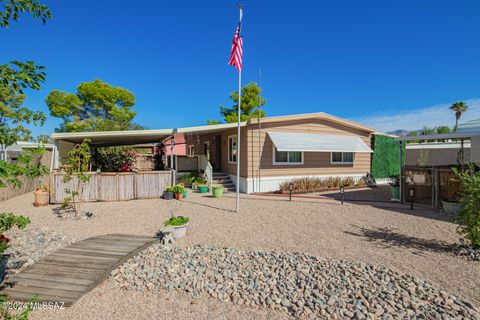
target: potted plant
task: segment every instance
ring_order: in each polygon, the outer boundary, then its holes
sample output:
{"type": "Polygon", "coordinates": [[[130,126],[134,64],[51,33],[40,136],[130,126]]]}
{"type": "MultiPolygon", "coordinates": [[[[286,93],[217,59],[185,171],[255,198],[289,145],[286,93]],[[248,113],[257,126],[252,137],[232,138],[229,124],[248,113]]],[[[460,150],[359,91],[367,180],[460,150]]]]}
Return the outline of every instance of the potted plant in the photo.
{"type": "Polygon", "coordinates": [[[224,188],[222,185],[213,185],[211,189],[212,189],[212,194],[214,198],[221,198],[223,196],[224,188]]]}
{"type": "Polygon", "coordinates": [[[199,183],[198,185],[197,183],[197,188],[199,193],[207,193],[209,189],[208,185],[205,183],[199,183]]]}
{"type": "Polygon", "coordinates": [[[391,200],[394,201],[400,201],[400,179],[399,175],[391,175],[388,179],[389,183],[391,187],[391,196],[392,196],[391,200]]]}
{"type": "Polygon", "coordinates": [[[36,188],[36,190],[32,193],[34,193],[35,199],[34,206],[38,207],[39,206],[44,206],[48,205],[49,201],[49,186],[45,184],[40,187],[36,188]]]}
{"type": "Polygon", "coordinates": [[[167,186],[164,192],[163,193],[163,199],[168,200],[170,200],[174,198],[174,188],[171,186],[167,186]]]}
{"type": "Polygon", "coordinates": [[[175,193],[175,197],[178,201],[179,200],[183,198],[183,193],[186,191],[184,186],[181,184],[177,184],[174,188],[173,186],[173,192],[175,193]]]}
{"type": "Polygon", "coordinates": [[[181,206],[181,202],[171,201],[169,203],[170,219],[166,220],[164,223],[165,226],[173,227],[172,236],[175,240],[182,237],[186,235],[189,219],[189,218],[185,216],[177,216],[176,213],[181,206]]]}
{"type": "Polygon", "coordinates": [[[453,177],[448,180],[447,190],[446,195],[442,199],[442,205],[445,212],[451,214],[455,214],[459,212],[461,208],[461,204],[459,202],[459,196],[461,193],[461,188],[460,181],[453,177]]]}

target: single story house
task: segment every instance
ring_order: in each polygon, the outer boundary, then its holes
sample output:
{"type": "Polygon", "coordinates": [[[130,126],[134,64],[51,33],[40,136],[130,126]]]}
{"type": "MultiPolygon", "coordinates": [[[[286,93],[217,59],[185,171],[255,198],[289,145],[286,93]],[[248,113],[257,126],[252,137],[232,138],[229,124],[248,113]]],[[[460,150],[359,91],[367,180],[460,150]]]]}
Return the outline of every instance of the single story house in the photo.
{"type": "MultiPolygon", "coordinates": [[[[251,119],[241,123],[240,144],[240,172],[239,183],[240,191],[245,193],[277,191],[280,183],[291,178],[304,177],[323,177],[334,176],[359,178],[370,172],[371,154],[371,135],[375,130],[361,124],[320,112],[316,113],[251,119]]],[[[166,157],[170,159],[169,165],[179,171],[187,169],[209,170],[213,171],[213,177],[225,177],[231,179],[233,184],[237,184],[236,169],[238,152],[237,141],[237,123],[171,129],[107,132],[54,133],[51,138],[58,147],[61,160],[72,146],[86,138],[90,139],[93,145],[103,146],[110,145],[128,145],[157,142],[165,143],[166,157]]]]}

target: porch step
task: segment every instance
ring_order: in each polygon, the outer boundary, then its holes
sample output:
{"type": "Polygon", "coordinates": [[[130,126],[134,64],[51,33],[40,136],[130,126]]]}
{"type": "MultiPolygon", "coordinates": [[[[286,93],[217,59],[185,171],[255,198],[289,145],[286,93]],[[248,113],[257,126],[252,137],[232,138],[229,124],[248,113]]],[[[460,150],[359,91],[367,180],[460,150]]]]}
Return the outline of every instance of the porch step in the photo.
{"type": "Polygon", "coordinates": [[[229,191],[233,191],[237,190],[235,185],[228,174],[224,172],[213,172],[212,179],[212,184],[216,184],[221,185],[227,190],[229,191]]]}

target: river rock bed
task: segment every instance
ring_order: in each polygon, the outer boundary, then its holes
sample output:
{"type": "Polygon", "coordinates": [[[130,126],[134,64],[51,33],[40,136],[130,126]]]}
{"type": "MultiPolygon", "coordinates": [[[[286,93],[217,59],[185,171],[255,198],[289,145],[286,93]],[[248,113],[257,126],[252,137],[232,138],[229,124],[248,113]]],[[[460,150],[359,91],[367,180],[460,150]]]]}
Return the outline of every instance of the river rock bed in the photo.
{"type": "Polygon", "coordinates": [[[23,230],[15,230],[8,233],[8,236],[10,240],[9,246],[0,261],[0,283],[4,280],[8,281],[8,278],[43,257],[61,248],[74,242],[75,239],[64,234],[56,232],[47,228],[37,229],[27,229],[23,230]]]}
{"type": "Polygon", "coordinates": [[[332,261],[303,254],[256,251],[246,251],[232,248],[196,247],[181,248],[177,247],[166,247],[160,244],[155,244],[134,257],[118,268],[112,271],[109,283],[113,286],[141,291],[181,290],[194,297],[205,294],[214,298],[245,306],[270,308],[284,311],[295,317],[322,318],[387,319],[395,318],[426,319],[450,319],[455,318],[480,319],[480,315],[472,304],[433,287],[428,283],[416,277],[398,273],[387,268],[364,264],[339,261],[332,261]]]}
{"type": "Polygon", "coordinates": [[[455,249],[454,253],[460,256],[463,256],[471,260],[476,261],[480,261],[480,249],[476,249],[466,246],[460,246],[455,249]]]}

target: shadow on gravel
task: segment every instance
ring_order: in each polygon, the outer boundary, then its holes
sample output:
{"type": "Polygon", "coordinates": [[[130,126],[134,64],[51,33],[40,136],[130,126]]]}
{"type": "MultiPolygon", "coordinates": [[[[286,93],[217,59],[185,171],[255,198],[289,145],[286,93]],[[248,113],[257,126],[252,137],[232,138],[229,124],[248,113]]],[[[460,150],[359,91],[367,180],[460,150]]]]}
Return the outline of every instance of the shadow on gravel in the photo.
{"type": "MultiPolygon", "coordinates": [[[[390,193],[390,186],[385,186],[381,185],[374,188],[357,190],[353,189],[345,191],[344,198],[344,202],[359,205],[365,205],[389,211],[437,220],[451,222],[453,217],[440,211],[431,209],[431,206],[414,203],[414,210],[410,210],[410,203],[401,204],[390,201],[391,194],[390,193]]],[[[333,191],[335,192],[321,193],[321,196],[327,198],[339,201],[341,200],[341,195],[339,191],[333,191]]]]}
{"type": "MultiPolygon", "coordinates": [[[[189,200],[183,200],[183,202],[191,204],[203,206],[209,208],[226,211],[231,212],[235,212],[235,210],[228,209],[211,205],[210,205],[203,203],[198,202],[189,200]]],[[[211,197],[212,199],[214,198],[212,197],[211,197]]]]}
{"type": "Polygon", "coordinates": [[[415,249],[424,251],[445,252],[452,252],[456,246],[455,244],[449,244],[443,241],[431,240],[410,236],[399,233],[387,228],[369,229],[360,227],[358,232],[345,231],[345,233],[355,236],[364,238],[373,243],[386,248],[399,247],[415,249]]]}

